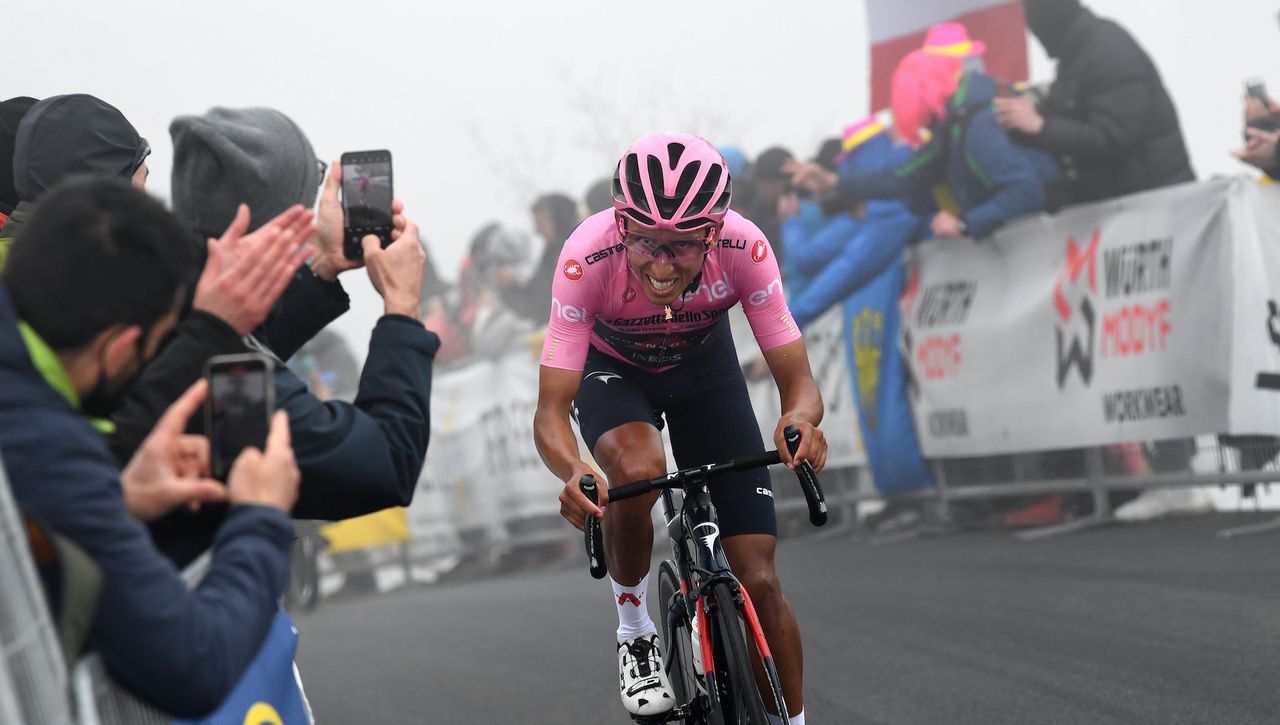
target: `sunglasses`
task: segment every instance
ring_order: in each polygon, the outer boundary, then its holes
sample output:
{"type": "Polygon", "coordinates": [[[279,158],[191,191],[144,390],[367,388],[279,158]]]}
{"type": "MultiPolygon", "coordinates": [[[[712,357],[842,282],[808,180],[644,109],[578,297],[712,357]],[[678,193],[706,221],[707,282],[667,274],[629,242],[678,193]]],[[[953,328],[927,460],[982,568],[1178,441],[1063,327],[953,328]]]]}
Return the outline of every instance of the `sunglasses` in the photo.
{"type": "Polygon", "coordinates": [[[136,172],[151,153],[152,149],[149,143],[145,138],[140,138],[131,167],[131,173],[136,172]]]}
{"type": "Polygon", "coordinates": [[[664,256],[676,262],[686,262],[695,260],[709,253],[716,233],[715,227],[710,227],[702,239],[663,239],[630,232],[623,235],[622,242],[627,249],[647,259],[657,260],[664,256]]]}

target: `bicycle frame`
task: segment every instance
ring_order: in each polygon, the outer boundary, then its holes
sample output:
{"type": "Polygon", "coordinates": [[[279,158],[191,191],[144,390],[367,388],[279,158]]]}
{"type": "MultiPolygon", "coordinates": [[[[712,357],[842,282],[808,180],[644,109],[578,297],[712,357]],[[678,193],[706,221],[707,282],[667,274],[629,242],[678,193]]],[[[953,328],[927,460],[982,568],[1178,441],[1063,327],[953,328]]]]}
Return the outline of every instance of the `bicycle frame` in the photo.
{"type": "MultiPolygon", "coordinates": [[[[663,518],[671,541],[674,563],[683,594],[684,615],[691,623],[696,616],[701,640],[704,684],[712,712],[720,708],[716,678],[717,667],[712,640],[713,624],[710,620],[706,594],[717,583],[727,583],[735,596],[735,602],[748,625],[749,633],[764,666],[772,695],[779,713],[787,713],[779,676],[757,614],[746,589],[733,574],[720,543],[717,513],[711,500],[704,472],[685,474],[683,487],[684,497],[678,512],[670,488],[664,488],[661,493],[663,518]]],[[[669,618],[677,613],[668,612],[669,618]]],[[[724,616],[720,611],[714,616],[724,616]]]]}
{"type": "MultiPolygon", "coordinates": [[[[723,616],[724,612],[712,610],[707,594],[722,583],[733,594],[733,606],[741,613],[767,676],[770,690],[779,713],[785,718],[787,711],[776,666],[749,594],[732,572],[720,543],[718,517],[707,486],[710,477],[724,472],[770,466],[781,462],[777,450],[726,462],[688,468],[647,480],[637,481],[609,489],[609,500],[618,501],[639,496],[656,489],[661,491],[663,517],[672,543],[673,563],[680,584],[682,608],[673,607],[666,613],[668,624],[674,624],[678,618],[697,621],[701,636],[704,686],[711,711],[722,711],[716,681],[717,670],[731,671],[715,658],[718,634],[713,634],[711,617],[723,616]],[[680,488],[684,495],[678,513],[670,490],[680,488]]],[[[825,525],[827,518],[827,508],[821,487],[811,466],[802,461],[794,470],[807,504],[811,523],[816,526],[825,525]]],[[[590,573],[598,579],[605,577],[608,568],[603,556],[603,538],[599,520],[589,514],[584,519],[583,532],[590,573]]],[[[701,716],[701,696],[695,695],[689,702],[679,704],[667,716],[643,722],[660,722],[701,716]]],[[[578,481],[583,494],[593,502],[597,502],[598,484],[593,476],[587,474],[578,481]]],[[[792,455],[798,450],[801,434],[793,425],[784,429],[785,442],[792,455]]]]}

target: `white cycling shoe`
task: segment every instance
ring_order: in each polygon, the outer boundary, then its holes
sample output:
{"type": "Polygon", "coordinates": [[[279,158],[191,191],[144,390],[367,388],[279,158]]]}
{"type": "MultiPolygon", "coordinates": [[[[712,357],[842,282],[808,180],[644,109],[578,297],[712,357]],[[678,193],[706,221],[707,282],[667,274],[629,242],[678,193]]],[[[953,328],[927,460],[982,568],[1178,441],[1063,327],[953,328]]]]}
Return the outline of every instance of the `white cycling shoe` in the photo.
{"type": "Polygon", "coordinates": [[[660,715],[669,711],[675,706],[675,699],[663,666],[660,643],[657,634],[647,634],[629,639],[617,645],[617,651],[619,662],[621,699],[627,711],[634,716],[646,717],[660,715]]]}

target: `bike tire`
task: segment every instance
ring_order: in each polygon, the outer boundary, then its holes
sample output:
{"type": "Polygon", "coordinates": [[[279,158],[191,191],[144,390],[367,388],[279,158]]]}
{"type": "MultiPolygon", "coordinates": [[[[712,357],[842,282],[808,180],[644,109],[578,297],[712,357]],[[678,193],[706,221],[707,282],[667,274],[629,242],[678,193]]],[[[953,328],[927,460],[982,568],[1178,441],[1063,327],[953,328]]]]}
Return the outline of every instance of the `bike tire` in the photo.
{"type": "MultiPolygon", "coordinates": [[[[673,563],[667,559],[660,563],[658,575],[659,612],[662,619],[664,656],[664,664],[677,704],[683,706],[698,696],[699,690],[692,657],[691,630],[687,622],[682,626],[673,627],[668,613],[677,597],[683,597],[680,581],[673,563]]],[[[685,725],[704,725],[704,718],[678,720],[685,725]]]]}
{"type": "Polygon", "coordinates": [[[725,717],[725,725],[769,725],[769,721],[761,694],[758,688],[745,640],[746,623],[728,584],[720,583],[712,587],[711,594],[717,613],[715,627],[721,643],[724,661],[716,664],[722,673],[720,689],[725,692],[722,698],[732,704],[733,714],[725,717]]]}

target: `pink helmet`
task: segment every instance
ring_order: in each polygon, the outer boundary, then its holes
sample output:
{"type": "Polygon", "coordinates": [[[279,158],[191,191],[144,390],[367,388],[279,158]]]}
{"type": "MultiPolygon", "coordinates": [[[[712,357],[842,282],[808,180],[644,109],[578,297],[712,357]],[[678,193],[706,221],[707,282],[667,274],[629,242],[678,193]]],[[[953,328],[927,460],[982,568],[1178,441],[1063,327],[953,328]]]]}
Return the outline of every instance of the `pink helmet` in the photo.
{"type": "Polygon", "coordinates": [[[612,183],[613,203],[616,215],[644,228],[683,232],[722,225],[730,204],[731,182],[726,163],[718,150],[706,140],[690,134],[673,132],[660,132],[647,135],[634,142],[620,158],[612,183]]]}

